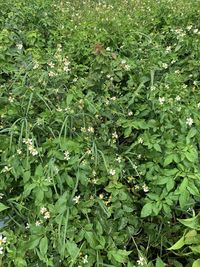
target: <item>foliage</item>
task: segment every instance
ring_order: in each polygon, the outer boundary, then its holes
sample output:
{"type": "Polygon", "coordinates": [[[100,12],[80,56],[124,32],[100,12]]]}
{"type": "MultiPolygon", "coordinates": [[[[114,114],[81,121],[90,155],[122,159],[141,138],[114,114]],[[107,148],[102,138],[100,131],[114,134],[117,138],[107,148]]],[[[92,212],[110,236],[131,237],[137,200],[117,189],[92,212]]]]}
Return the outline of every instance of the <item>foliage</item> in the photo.
{"type": "MultiPolygon", "coordinates": [[[[0,176],[0,217],[1,221],[0,250],[0,265],[21,267],[42,266],[86,266],[132,267],[137,266],[160,267],[167,266],[190,267],[196,258],[195,267],[200,263],[194,254],[175,253],[168,249],[182,234],[183,227],[177,218],[182,222],[194,212],[199,210],[200,166],[199,162],[200,134],[200,97],[199,88],[200,38],[199,1],[168,0],[144,1],[131,0],[73,1],[66,2],[50,0],[8,1],[0,1],[0,149],[1,153],[0,176]]],[[[197,228],[183,235],[197,234],[197,228]]]]}

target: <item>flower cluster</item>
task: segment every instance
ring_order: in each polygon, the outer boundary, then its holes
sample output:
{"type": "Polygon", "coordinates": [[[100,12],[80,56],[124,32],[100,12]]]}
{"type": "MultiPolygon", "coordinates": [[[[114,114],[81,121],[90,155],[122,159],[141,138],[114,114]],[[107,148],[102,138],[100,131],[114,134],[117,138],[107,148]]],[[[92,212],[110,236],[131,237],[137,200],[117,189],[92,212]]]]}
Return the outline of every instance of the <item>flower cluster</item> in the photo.
{"type": "Polygon", "coordinates": [[[7,238],[5,237],[1,234],[0,235],[0,254],[3,254],[4,246],[7,241],[7,238]]]}
{"type": "Polygon", "coordinates": [[[43,215],[44,219],[50,219],[50,212],[46,209],[48,208],[43,207],[40,209],[40,213],[43,215]]]}
{"type": "Polygon", "coordinates": [[[38,155],[38,151],[34,148],[33,141],[32,139],[24,139],[23,142],[24,143],[26,144],[28,149],[30,153],[34,156],[38,155]]]}

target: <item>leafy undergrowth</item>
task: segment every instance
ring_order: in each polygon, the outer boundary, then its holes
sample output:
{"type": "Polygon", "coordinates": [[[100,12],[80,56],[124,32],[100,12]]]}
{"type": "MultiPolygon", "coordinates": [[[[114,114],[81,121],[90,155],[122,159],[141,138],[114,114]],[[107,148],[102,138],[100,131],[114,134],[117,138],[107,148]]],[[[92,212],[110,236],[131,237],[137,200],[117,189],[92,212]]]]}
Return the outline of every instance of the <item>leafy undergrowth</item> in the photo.
{"type": "Polygon", "coordinates": [[[199,216],[195,217],[200,210],[200,170],[199,159],[200,137],[200,75],[199,71],[200,57],[200,1],[169,0],[153,1],[124,1],[120,0],[110,1],[67,1],[40,0],[18,1],[8,0],[0,2],[0,144],[1,153],[0,174],[0,229],[0,266],[30,267],[35,266],[102,267],[140,266],[157,267],[171,266],[180,267],[198,267],[200,260],[199,216]],[[180,221],[195,221],[195,227],[180,221]],[[194,229],[188,232],[186,226],[194,229]],[[181,242],[176,243],[182,237],[181,242]]]}

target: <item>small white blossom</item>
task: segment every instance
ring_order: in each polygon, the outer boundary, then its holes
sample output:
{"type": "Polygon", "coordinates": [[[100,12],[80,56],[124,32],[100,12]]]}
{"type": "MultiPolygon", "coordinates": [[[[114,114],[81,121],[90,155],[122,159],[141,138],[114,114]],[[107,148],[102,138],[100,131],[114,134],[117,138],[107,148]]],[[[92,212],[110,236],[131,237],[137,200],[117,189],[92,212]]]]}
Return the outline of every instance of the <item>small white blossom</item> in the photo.
{"type": "Polygon", "coordinates": [[[3,237],[2,233],[1,235],[0,233],[0,246],[6,243],[7,239],[7,237],[3,237]]]}
{"type": "Polygon", "coordinates": [[[132,110],[131,112],[130,110],[128,113],[128,116],[132,116],[133,114],[132,110]]]}
{"type": "Polygon", "coordinates": [[[2,199],[4,195],[3,193],[0,193],[0,199],[2,199]]]}
{"type": "Polygon", "coordinates": [[[70,152],[66,151],[64,153],[64,158],[65,160],[69,160],[70,158],[69,153],[70,152]]]}
{"type": "Polygon", "coordinates": [[[73,198],[73,200],[77,205],[79,203],[80,199],[80,195],[76,196],[73,198]]]}
{"type": "Polygon", "coordinates": [[[197,105],[198,108],[200,108],[200,101],[197,105]]]}
{"type": "Polygon", "coordinates": [[[4,254],[3,253],[3,247],[0,247],[0,255],[4,254]]]}
{"type": "Polygon", "coordinates": [[[47,219],[51,218],[50,217],[50,213],[51,212],[47,211],[44,213],[44,218],[47,219]]]}
{"type": "Polygon", "coordinates": [[[40,213],[43,214],[46,212],[47,212],[47,208],[43,207],[40,209],[40,213]]]}
{"type": "Polygon", "coordinates": [[[22,44],[18,44],[16,45],[17,49],[21,50],[23,47],[23,45],[22,44]]]}
{"type": "Polygon", "coordinates": [[[128,71],[129,71],[131,67],[129,66],[131,65],[125,64],[124,67],[125,70],[128,71]]]}
{"type": "Polygon", "coordinates": [[[194,29],[193,32],[194,33],[198,33],[198,29],[194,29]]]}
{"type": "Polygon", "coordinates": [[[144,192],[148,192],[149,190],[149,188],[145,183],[142,187],[144,192]]]}
{"type": "Polygon", "coordinates": [[[163,105],[164,101],[165,103],[165,98],[163,97],[159,97],[159,101],[160,105],[163,105]]]}
{"type": "Polygon", "coordinates": [[[55,66],[55,64],[51,62],[49,63],[48,64],[50,68],[54,68],[55,66]]]}
{"type": "Polygon", "coordinates": [[[121,64],[125,65],[123,64],[126,64],[126,60],[122,60],[121,63],[121,64]]]}
{"type": "Polygon", "coordinates": [[[49,77],[55,77],[56,75],[57,74],[52,71],[51,71],[48,73],[49,77]]]}
{"type": "Polygon", "coordinates": [[[20,155],[22,154],[22,151],[19,149],[17,149],[17,154],[20,155]]]}
{"type": "Polygon", "coordinates": [[[193,122],[193,119],[191,117],[186,119],[186,123],[188,126],[192,126],[193,122]]]}
{"type": "Polygon", "coordinates": [[[2,170],[3,173],[8,172],[11,170],[11,167],[5,166],[2,170]]]}
{"type": "Polygon", "coordinates": [[[169,68],[168,67],[168,64],[166,63],[162,63],[162,67],[165,69],[169,68]]]}
{"type": "Polygon", "coordinates": [[[85,255],[83,259],[83,263],[85,264],[88,263],[88,255],[85,255]]]}
{"type": "Polygon", "coordinates": [[[113,176],[116,174],[116,170],[112,169],[110,169],[109,174],[113,176]]]}
{"type": "Polygon", "coordinates": [[[137,259],[137,264],[140,265],[142,265],[142,267],[145,263],[145,259],[144,258],[140,256],[139,259],[138,261],[137,259]]]}
{"type": "Polygon", "coordinates": [[[107,46],[106,51],[110,52],[108,51],[111,51],[110,47],[108,47],[107,46]]]}
{"type": "Polygon", "coordinates": [[[10,103],[13,103],[15,99],[14,97],[10,95],[8,99],[10,103]]]}
{"type": "Polygon", "coordinates": [[[104,194],[99,194],[99,198],[102,199],[104,198],[104,194]]]}
{"type": "Polygon", "coordinates": [[[180,99],[182,98],[178,95],[179,96],[176,96],[175,100],[178,101],[182,100],[180,99]]]}
{"type": "Polygon", "coordinates": [[[120,163],[121,163],[122,159],[121,155],[120,157],[119,155],[116,159],[117,162],[120,163]]]}
{"type": "Polygon", "coordinates": [[[143,142],[144,142],[142,138],[141,137],[138,139],[138,143],[143,144],[143,142]]]}
{"type": "Polygon", "coordinates": [[[113,134],[112,132],[112,138],[114,139],[118,139],[118,135],[115,131],[113,134]]]}
{"type": "Polygon", "coordinates": [[[87,130],[88,132],[93,133],[94,133],[94,128],[93,127],[89,127],[87,130]]]}
{"type": "Polygon", "coordinates": [[[29,223],[27,223],[25,227],[27,229],[31,228],[30,227],[29,223]]]}
{"type": "Polygon", "coordinates": [[[35,224],[36,226],[40,226],[41,225],[41,221],[36,221],[35,224]]]}

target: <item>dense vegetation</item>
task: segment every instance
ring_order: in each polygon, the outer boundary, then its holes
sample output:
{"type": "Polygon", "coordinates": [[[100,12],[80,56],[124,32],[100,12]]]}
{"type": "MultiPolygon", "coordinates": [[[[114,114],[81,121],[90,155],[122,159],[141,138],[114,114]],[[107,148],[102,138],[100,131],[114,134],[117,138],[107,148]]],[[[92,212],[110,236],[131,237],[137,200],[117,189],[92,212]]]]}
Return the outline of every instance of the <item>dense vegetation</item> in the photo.
{"type": "Polygon", "coordinates": [[[0,151],[1,155],[0,174],[0,266],[29,267],[33,266],[102,267],[140,266],[157,267],[171,266],[180,267],[200,267],[200,164],[199,159],[200,135],[200,4],[198,0],[187,1],[183,0],[100,0],[71,1],[39,0],[0,0],[0,151]]]}

